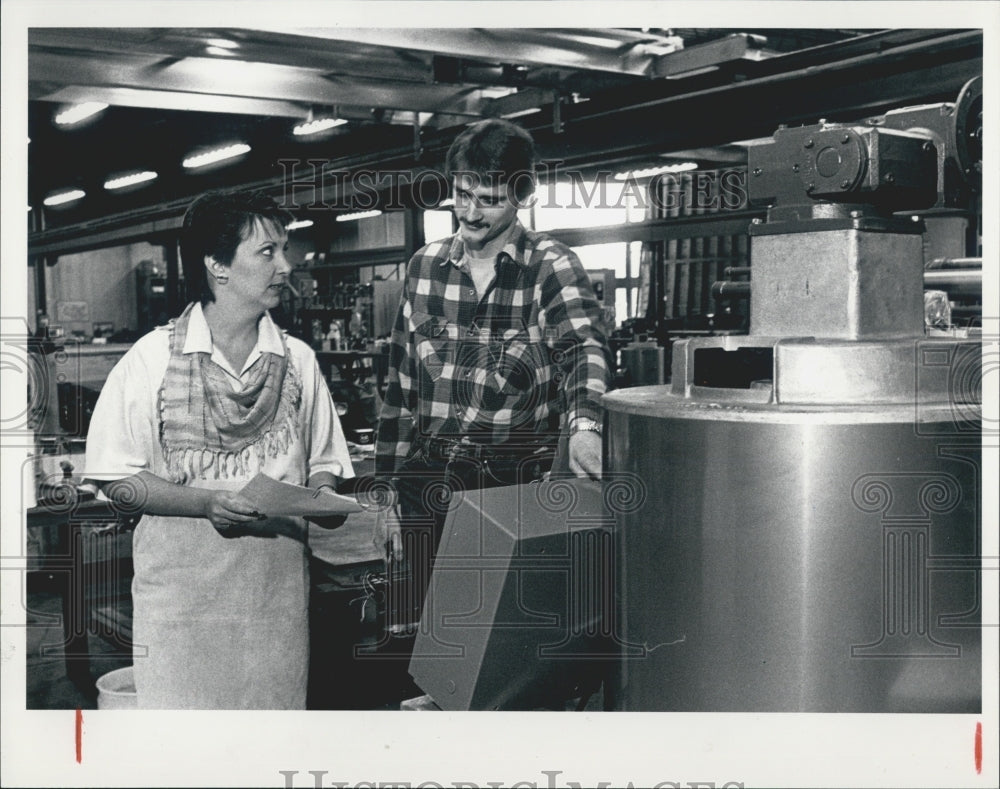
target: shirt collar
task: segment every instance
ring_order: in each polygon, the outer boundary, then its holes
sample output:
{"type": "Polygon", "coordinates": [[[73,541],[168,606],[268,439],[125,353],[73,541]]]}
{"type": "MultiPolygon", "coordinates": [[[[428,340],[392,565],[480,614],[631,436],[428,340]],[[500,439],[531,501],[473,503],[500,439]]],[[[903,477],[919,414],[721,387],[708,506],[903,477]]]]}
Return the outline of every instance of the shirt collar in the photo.
{"type": "MultiPolygon", "coordinates": [[[[195,303],[190,317],[186,339],[182,353],[186,354],[195,353],[212,353],[214,348],[209,327],[203,313],[201,303],[195,303]]],[[[257,349],[262,353],[270,353],[284,357],[284,346],[282,339],[281,332],[270,317],[269,313],[265,311],[258,322],[258,332],[257,349]]]]}
{"type": "MultiPolygon", "coordinates": [[[[526,236],[527,231],[518,219],[515,219],[514,225],[505,245],[498,254],[498,259],[505,256],[523,268],[527,268],[528,264],[525,258],[526,236]]],[[[464,240],[459,232],[453,236],[446,260],[441,264],[450,263],[459,268],[466,254],[464,240]]]]}

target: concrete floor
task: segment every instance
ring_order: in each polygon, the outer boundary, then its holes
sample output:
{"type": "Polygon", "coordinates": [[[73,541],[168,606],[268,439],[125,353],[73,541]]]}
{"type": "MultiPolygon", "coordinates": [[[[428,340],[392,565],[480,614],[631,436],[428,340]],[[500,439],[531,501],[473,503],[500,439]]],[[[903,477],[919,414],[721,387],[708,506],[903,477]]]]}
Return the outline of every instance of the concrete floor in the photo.
{"type": "MultiPolygon", "coordinates": [[[[61,602],[58,595],[47,591],[29,591],[27,600],[26,659],[26,708],[30,710],[96,709],[96,700],[93,694],[85,694],[67,678],[62,648],[61,602]]],[[[90,672],[94,681],[105,673],[131,664],[131,655],[122,653],[100,638],[91,634],[89,641],[91,655],[90,672]]]]}

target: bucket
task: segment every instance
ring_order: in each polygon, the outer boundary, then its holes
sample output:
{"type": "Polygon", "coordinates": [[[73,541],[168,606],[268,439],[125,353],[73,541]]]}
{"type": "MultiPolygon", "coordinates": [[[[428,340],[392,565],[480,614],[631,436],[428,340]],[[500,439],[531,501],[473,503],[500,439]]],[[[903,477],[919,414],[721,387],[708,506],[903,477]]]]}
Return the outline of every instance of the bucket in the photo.
{"type": "Polygon", "coordinates": [[[98,691],[97,704],[97,709],[137,709],[137,699],[132,667],[128,666],[110,672],[103,675],[97,680],[96,685],[98,691]]]}

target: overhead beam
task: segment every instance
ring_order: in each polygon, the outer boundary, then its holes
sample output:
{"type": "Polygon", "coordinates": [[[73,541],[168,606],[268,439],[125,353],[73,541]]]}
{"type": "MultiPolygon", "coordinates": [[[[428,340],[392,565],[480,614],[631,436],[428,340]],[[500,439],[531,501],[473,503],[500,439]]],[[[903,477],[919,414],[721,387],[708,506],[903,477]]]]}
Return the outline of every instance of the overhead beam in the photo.
{"type": "Polygon", "coordinates": [[[551,105],[557,96],[554,91],[531,87],[519,90],[518,92],[488,102],[484,107],[484,114],[493,117],[506,117],[510,118],[522,116],[546,106],[551,105]]]}
{"type": "Polygon", "coordinates": [[[896,107],[937,100],[954,101],[965,82],[982,73],[982,38],[970,32],[851,59],[707,89],[696,93],[656,98],[623,110],[614,97],[582,104],[580,117],[566,117],[566,132],[558,136],[551,131],[544,116],[528,116],[540,155],[573,163],[583,150],[600,153],[602,157],[647,151],[667,153],[688,148],[729,144],[735,139],[769,137],[780,124],[816,123],[819,119],[857,119],[896,107]],[[684,118],[683,124],[663,121],[670,118],[684,118]]]}
{"type": "Polygon", "coordinates": [[[699,215],[670,219],[660,219],[616,225],[596,227],[553,229],[546,232],[568,246],[577,247],[599,244],[623,242],[630,243],[636,241],[650,242],[718,235],[723,236],[744,234],[754,218],[763,218],[766,214],[765,209],[749,210],[725,211],[709,215],[699,215]]]}
{"type": "Polygon", "coordinates": [[[140,220],[97,232],[88,231],[87,226],[59,228],[62,232],[44,231],[29,237],[29,249],[31,255],[44,255],[57,256],[97,249],[103,249],[132,243],[143,240],[150,241],[159,237],[168,237],[179,232],[183,221],[183,207],[180,213],[176,213],[172,216],[157,216],[144,220],[140,220]]]}
{"type": "Polygon", "coordinates": [[[763,37],[738,32],[729,36],[690,47],[672,54],[658,58],[652,63],[650,76],[675,79],[713,70],[723,64],[741,61],[758,61],[768,58],[771,53],[764,49],[766,42],[763,37]]]}
{"type": "Polygon", "coordinates": [[[235,29],[216,30],[203,28],[71,28],[31,28],[28,38],[31,55],[47,52],[85,53],[96,60],[123,54],[150,56],[158,60],[205,56],[210,38],[224,38],[238,44],[232,56],[241,60],[308,68],[324,73],[334,73],[364,77],[374,73],[383,79],[421,82],[431,75],[431,56],[419,58],[389,50],[377,52],[370,47],[343,45],[333,48],[322,39],[276,34],[261,30],[235,29]]]}
{"type": "Polygon", "coordinates": [[[374,46],[434,53],[478,60],[551,68],[562,68],[649,77],[657,60],[668,53],[683,48],[680,39],[649,35],[645,39],[621,40],[599,29],[557,30],[521,28],[488,29],[384,28],[302,28],[289,26],[265,27],[265,29],[302,36],[374,46]]]}
{"type": "Polygon", "coordinates": [[[149,57],[137,58],[118,56],[96,60],[85,55],[58,53],[42,53],[31,57],[29,77],[33,82],[118,89],[125,86],[138,91],[175,92],[327,105],[340,104],[458,115],[480,116],[485,104],[496,97],[496,93],[473,85],[438,85],[327,76],[314,70],[280,65],[196,57],[184,58],[178,61],[150,62],[149,57]]]}

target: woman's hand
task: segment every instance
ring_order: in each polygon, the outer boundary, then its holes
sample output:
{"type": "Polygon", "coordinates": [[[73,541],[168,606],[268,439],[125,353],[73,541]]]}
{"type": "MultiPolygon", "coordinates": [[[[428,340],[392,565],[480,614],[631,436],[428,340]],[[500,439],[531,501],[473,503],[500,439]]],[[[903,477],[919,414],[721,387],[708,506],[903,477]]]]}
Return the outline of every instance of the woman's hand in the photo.
{"type": "Polygon", "coordinates": [[[263,519],[265,517],[256,511],[253,504],[244,496],[238,492],[222,490],[211,490],[206,497],[203,510],[203,516],[209,520],[220,534],[226,538],[241,536],[243,528],[247,523],[263,519]]]}
{"type": "MultiPolygon", "coordinates": [[[[308,486],[317,490],[325,490],[337,494],[337,486],[336,479],[331,472],[322,472],[312,476],[309,481],[308,486]]],[[[307,517],[306,520],[324,529],[330,530],[340,527],[346,520],[348,514],[330,514],[332,515],[313,516],[307,517]]],[[[337,463],[338,474],[343,468],[337,463]]]]}

